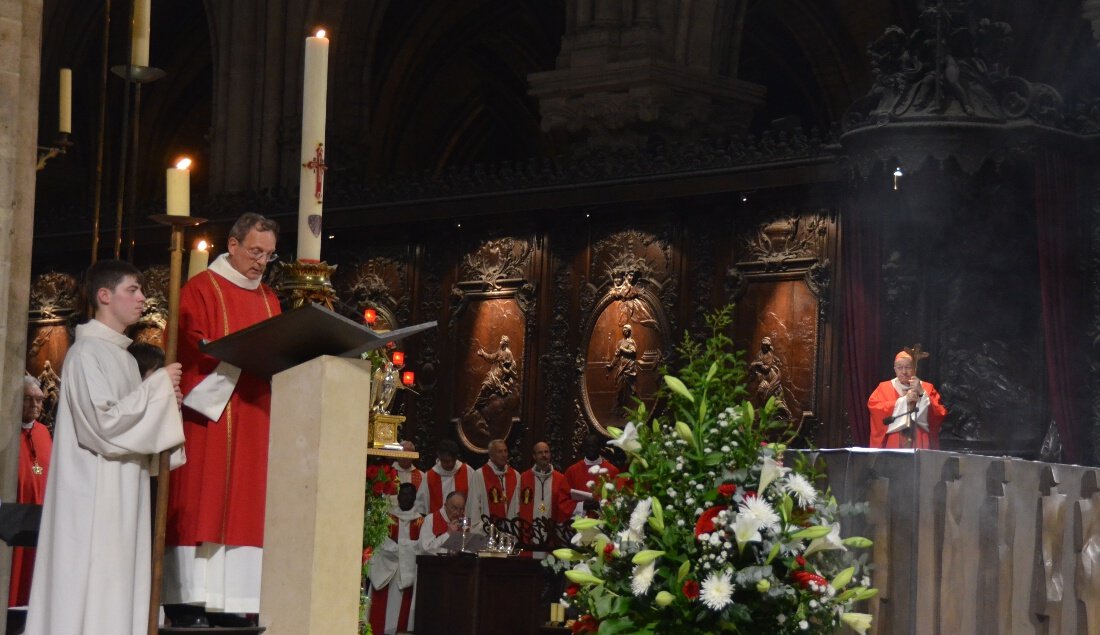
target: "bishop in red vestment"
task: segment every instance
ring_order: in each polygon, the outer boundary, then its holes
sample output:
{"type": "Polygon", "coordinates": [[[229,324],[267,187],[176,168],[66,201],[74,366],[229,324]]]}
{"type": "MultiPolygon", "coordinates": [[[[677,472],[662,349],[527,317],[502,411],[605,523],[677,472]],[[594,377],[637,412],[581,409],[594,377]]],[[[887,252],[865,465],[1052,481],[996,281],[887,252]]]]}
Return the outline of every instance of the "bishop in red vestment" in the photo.
{"type": "Polygon", "coordinates": [[[904,448],[937,449],[939,429],[947,413],[939,394],[931,383],[922,381],[915,377],[913,360],[909,353],[902,351],[895,356],[894,369],[897,376],[893,380],[881,382],[869,398],[868,407],[870,418],[870,446],[874,448],[904,448]],[[889,432],[891,424],[899,425],[897,431],[889,432]],[[887,423],[886,419],[892,417],[893,421],[887,423]]]}
{"type": "MultiPolygon", "coordinates": [[[[199,342],[212,341],[280,314],[280,307],[274,292],[260,280],[267,264],[274,260],[278,224],[257,214],[245,214],[232,226],[227,253],[218,257],[209,269],[191,278],[181,291],[179,358],[183,365],[184,421],[187,463],[172,475],[167,529],[164,596],[165,604],[202,606],[207,613],[258,614],[265,503],[270,404],[270,382],[200,353],[199,342]]],[[[202,626],[202,616],[189,611],[186,620],[172,619],[175,626],[202,626]]]]}
{"type": "MultiPolygon", "coordinates": [[[[27,374],[24,378],[24,392],[18,480],[17,503],[43,505],[52,448],[52,439],[46,427],[36,420],[41,414],[44,394],[37,379],[27,374]]],[[[34,547],[15,547],[13,551],[9,595],[9,606],[24,606],[28,605],[36,551],[34,547]]]]}

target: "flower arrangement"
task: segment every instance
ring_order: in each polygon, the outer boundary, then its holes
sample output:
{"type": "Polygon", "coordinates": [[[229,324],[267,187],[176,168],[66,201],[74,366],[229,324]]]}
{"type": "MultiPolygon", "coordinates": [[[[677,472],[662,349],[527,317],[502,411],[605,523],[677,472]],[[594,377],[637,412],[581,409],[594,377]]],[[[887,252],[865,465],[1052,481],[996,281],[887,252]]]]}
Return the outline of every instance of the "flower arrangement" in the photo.
{"type": "Polygon", "coordinates": [[[363,535],[362,574],[362,588],[360,605],[359,630],[361,635],[370,633],[370,627],[366,617],[366,612],[369,602],[367,591],[369,584],[368,577],[370,560],[374,550],[382,543],[389,534],[389,527],[391,523],[390,508],[390,497],[397,494],[399,479],[397,472],[391,465],[369,465],[366,471],[366,488],[363,535]]]}
{"type": "Polygon", "coordinates": [[[554,551],[555,559],[569,564],[564,600],[582,613],[572,624],[573,633],[770,633],[779,634],[832,633],[843,623],[862,635],[870,625],[870,615],[853,611],[856,603],[874,596],[863,560],[853,552],[872,543],[863,537],[841,538],[838,519],[844,511],[830,494],[815,487],[818,477],[801,455],[787,466],[782,424],[770,422],[775,406],[771,400],[758,413],[746,399],[744,363],[725,333],[731,323],[729,306],[706,318],[713,335],[703,345],[686,338],[677,349],[686,363],[677,376],[666,375],[658,399],[664,403],[663,414],[652,418],[640,404],[623,430],[611,429],[612,441],[630,457],[630,467],[613,482],[594,472],[604,497],[599,517],[574,520],[574,548],[554,551]]]}

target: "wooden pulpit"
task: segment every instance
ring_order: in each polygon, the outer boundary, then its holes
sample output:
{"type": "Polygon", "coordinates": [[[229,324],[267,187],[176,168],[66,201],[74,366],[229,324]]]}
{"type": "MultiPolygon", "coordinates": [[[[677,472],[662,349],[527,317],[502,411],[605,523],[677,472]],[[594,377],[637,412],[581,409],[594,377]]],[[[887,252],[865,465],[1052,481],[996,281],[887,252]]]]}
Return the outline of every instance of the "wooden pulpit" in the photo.
{"type": "Polygon", "coordinates": [[[371,363],[359,358],[362,353],[436,325],[432,322],[380,334],[316,304],[296,309],[204,346],[203,351],[252,373],[272,378],[272,393],[260,621],[269,635],[301,635],[307,633],[357,633],[364,512],[364,480],[367,461],[371,363]]]}

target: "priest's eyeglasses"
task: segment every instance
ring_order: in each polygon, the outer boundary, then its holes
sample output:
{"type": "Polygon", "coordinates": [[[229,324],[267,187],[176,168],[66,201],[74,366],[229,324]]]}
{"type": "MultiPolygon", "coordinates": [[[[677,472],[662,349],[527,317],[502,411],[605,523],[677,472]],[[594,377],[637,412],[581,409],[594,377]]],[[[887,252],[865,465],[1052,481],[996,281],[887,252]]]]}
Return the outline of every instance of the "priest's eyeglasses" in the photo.
{"type": "Polygon", "coordinates": [[[251,260],[258,262],[263,260],[267,263],[271,263],[278,260],[278,254],[273,252],[269,253],[257,248],[247,250],[247,253],[251,260]]]}

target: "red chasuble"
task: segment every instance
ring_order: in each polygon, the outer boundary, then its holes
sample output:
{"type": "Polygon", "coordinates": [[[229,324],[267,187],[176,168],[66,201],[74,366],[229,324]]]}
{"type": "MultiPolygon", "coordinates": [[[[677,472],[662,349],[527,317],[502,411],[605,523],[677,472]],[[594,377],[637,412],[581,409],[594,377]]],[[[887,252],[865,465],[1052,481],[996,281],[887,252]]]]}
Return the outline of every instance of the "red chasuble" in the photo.
{"type": "MultiPolygon", "coordinates": [[[[233,546],[262,547],[267,469],[270,403],[270,381],[242,372],[230,400],[218,421],[214,422],[186,407],[183,412],[187,462],[171,474],[166,544],[170,546],[195,546],[204,542],[233,546]]],[[[180,389],[186,395],[219,365],[217,359],[199,353],[199,340],[213,341],[281,313],[278,299],[266,284],[254,290],[243,289],[208,269],[189,280],[181,292],[179,361],[184,365],[180,389]]]]}
{"type": "Polygon", "coordinates": [[[503,483],[488,463],[480,469],[486,493],[487,512],[490,518],[508,518],[508,509],[512,498],[516,493],[520,474],[514,469],[509,466],[506,470],[503,483]]]}
{"type": "MultiPolygon", "coordinates": [[[[428,509],[437,510],[443,507],[444,501],[442,486],[442,477],[433,469],[429,469],[425,475],[429,496],[429,504],[428,509]]],[[[469,495],[469,468],[464,462],[461,468],[457,470],[454,476],[454,491],[461,491],[468,501],[469,495]]]]}
{"type": "MultiPolygon", "coordinates": [[[[868,400],[868,406],[870,418],[870,448],[901,448],[901,434],[897,433],[886,435],[887,425],[882,421],[892,415],[899,395],[890,380],[880,383],[868,400]]],[[[938,437],[940,426],[947,413],[939,394],[931,383],[921,381],[921,386],[929,397],[928,420],[929,432],[914,425],[913,447],[921,449],[939,449],[938,437]]]]}
{"type": "Polygon", "coordinates": [[[556,470],[552,470],[550,479],[545,485],[541,485],[532,468],[521,474],[518,508],[518,516],[529,523],[537,517],[549,517],[558,522],[562,522],[570,517],[574,504],[570,501],[569,486],[564,474],[556,470]],[[539,493],[539,487],[549,488],[549,499],[551,503],[547,509],[539,509],[536,515],[536,499],[540,498],[539,493]]]}
{"type": "MultiPolygon", "coordinates": [[[[50,459],[52,451],[52,440],[46,427],[35,420],[30,428],[20,432],[20,450],[17,503],[42,505],[44,500],[50,459]]],[[[28,604],[36,550],[28,547],[15,547],[13,551],[9,595],[9,606],[24,606],[28,604]]]]}

